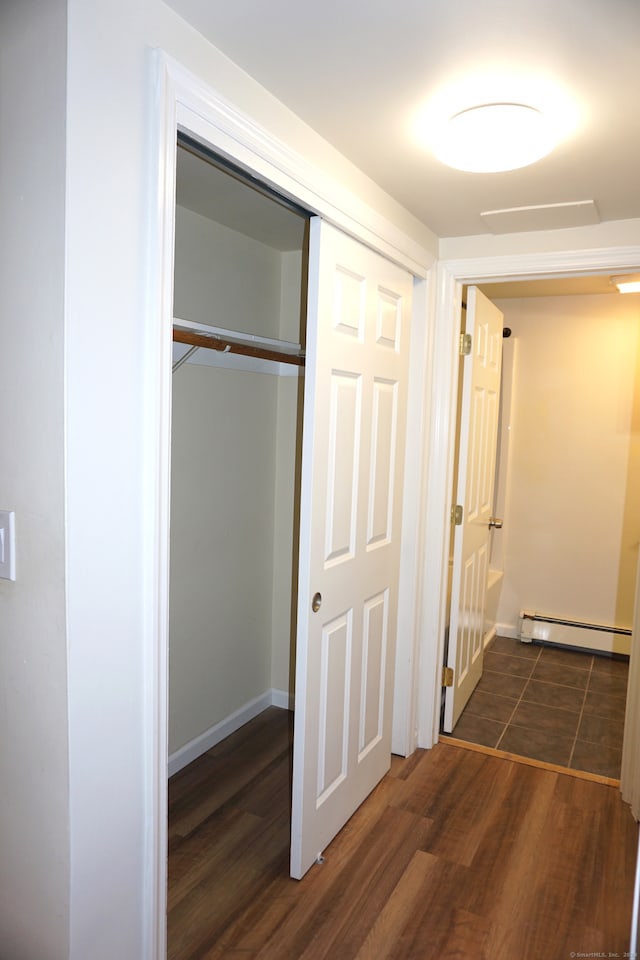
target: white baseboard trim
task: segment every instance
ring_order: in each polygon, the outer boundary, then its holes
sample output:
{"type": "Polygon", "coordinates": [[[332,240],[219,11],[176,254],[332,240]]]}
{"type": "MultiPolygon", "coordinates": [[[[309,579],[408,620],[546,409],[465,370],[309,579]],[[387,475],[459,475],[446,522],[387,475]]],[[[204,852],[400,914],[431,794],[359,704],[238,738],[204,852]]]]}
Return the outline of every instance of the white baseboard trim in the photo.
{"type": "Polygon", "coordinates": [[[294,710],[295,699],[295,695],[286,691],[273,689],[271,691],[272,698],[271,705],[292,711],[294,710]]]}
{"type": "Polygon", "coordinates": [[[293,711],[294,695],[286,691],[278,690],[272,688],[242,706],[221,721],[199,735],[170,755],[168,759],[168,777],[172,776],[211,748],[254,718],[270,706],[275,706],[293,711]]]}
{"type": "Polygon", "coordinates": [[[519,626],[517,623],[513,624],[503,623],[496,623],[495,627],[497,636],[515,639],[519,639],[519,626]]]}
{"type": "Polygon", "coordinates": [[[495,637],[497,633],[495,624],[491,629],[486,632],[483,639],[483,649],[486,649],[491,642],[495,637]]]}

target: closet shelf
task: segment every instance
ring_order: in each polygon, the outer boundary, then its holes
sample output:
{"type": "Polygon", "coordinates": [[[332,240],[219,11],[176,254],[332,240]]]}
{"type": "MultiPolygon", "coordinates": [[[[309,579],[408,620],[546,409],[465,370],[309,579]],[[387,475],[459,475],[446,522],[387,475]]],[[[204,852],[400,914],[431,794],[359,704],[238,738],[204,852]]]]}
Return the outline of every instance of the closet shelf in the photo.
{"type": "Polygon", "coordinates": [[[245,341],[238,336],[224,336],[219,333],[206,334],[190,329],[181,328],[174,326],[173,331],[173,341],[197,348],[211,349],[225,353],[231,353],[300,366],[304,366],[305,360],[304,356],[297,345],[293,345],[280,348],[271,345],[267,346],[260,343],[254,338],[245,341]]]}

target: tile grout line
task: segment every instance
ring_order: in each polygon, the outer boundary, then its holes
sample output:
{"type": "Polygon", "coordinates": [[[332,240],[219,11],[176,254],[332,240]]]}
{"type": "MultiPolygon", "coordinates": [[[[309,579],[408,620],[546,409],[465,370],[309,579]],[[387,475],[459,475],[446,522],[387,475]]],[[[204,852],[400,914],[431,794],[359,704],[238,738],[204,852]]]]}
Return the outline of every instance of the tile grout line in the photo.
{"type": "MultiPolygon", "coordinates": [[[[526,701],[526,694],[531,680],[536,679],[534,675],[537,665],[542,662],[544,647],[540,647],[538,653],[532,658],[524,658],[533,662],[533,668],[529,677],[527,677],[521,694],[517,698],[509,697],[504,693],[492,692],[488,695],[502,699],[508,699],[516,702],[507,721],[495,721],[491,716],[483,717],[483,713],[473,714],[480,719],[485,719],[504,724],[496,746],[492,749],[499,749],[509,728],[515,728],[514,719],[518,707],[524,702],[530,702],[535,705],[538,701],[526,701]]],[[[568,710],[576,715],[576,733],[572,740],[572,745],[569,758],[565,769],[574,770],[571,766],[579,739],[580,725],[585,715],[587,697],[591,689],[592,680],[598,672],[595,667],[596,662],[595,655],[591,654],[591,662],[589,667],[584,670],[587,675],[587,683],[583,693],[580,711],[568,710]]],[[[537,681],[546,686],[557,686],[578,691],[579,688],[549,680],[537,681]]],[[[603,710],[604,717],[599,712],[593,715],[605,720],[618,719],[612,718],[603,710]]],[[[494,651],[512,659],[515,654],[510,654],[505,651],[494,651]]],[[[518,676],[513,674],[502,674],[499,669],[492,672],[508,677],[518,676]]],[[[599,746],[598,741],[583,741],[595,747],[599,746]]],[[[563,712],[567,712],[568,708],[562,708],[563,712]]],[[[585,668],[579,667],[580,673],[585,668]]]]}
{"type": "Polygon", "coordinates": [[[574,755],[584,711],[586,704],[587,695],[593,670],[593,656],[592,654],[590,668],[588,672],[589,674],[584,692],[583,700],[577,724],[576,731],[567,764],[567,767],[570,768],[574,755]]]}
{"type": "Polygon", "coordinates": [[[524,694],[530,681],[536,666],[540,659],[542,651],[542,647],[536,657],[526,659],[533,659],[534,662],[528,678],[527,678],[520,695],[506,724],[498,740],[495,749],[499,749],[499,746],[503,739],[524,696],[524,694]]]}
{"type": "MultiPolygon", "coordinates": [[[[506,721],[498,721],[493,717],[478,713],[469,715],[480,720],[484,719],[502,724],[503,728],[493,749],[499,749],[509,729],[515,728],[514,720],[517,709],[524,702],[529,702],[536,706],[538,701],[527,701],[526,696],[531,680],[536,679],[534,675],[536,668],[542,661],[544,647],[540,647],[535,657],[517,658],[526,660],[533,664],[529,677],[522,677],[525,681],[521,694],[517,697],[508,696],[503,692],[484,692],[494,698],[511,700],[514,705],[506,721]]],[[[569,757],[565,769],[569,770],[575,753],[581,721],[585,715],[586,701],[590,689],[591,679],[596,673],[594,665],[596,661],[591,653],[591,663],[584,671],[587,675],[587,684],[583,692],[581,708],[577,711],[566,708],[556,708],[566,712],[575,713],[576,719],[576,732],[573,738],[569,757]]],[[[539,680],[545,686],[555,686],[573,690],[578,692],[579,688],[549,680],[539,680]]],[[[514,654],[509,654],[504,651],[493,651],[512,659],[516,658],[514,654]]],[[[508,678],[516,678],[515,674],[502,674],[500,670],[492,671],[508,678]]],[[[597,742],[593,740],[593,746],[597,746],[597,742]]],[[[582,672],[584,668],[578,668],[582,672]]],[[[475,739],[469,742],[477,742],[475,739]]]]}

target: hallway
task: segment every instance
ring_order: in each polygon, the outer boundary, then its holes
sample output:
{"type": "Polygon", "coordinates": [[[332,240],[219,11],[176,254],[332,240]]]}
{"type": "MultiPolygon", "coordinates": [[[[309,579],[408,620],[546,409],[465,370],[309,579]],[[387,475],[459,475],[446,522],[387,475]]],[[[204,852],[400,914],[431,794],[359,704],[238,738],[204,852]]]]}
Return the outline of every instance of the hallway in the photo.
{"type": "Polygon", "coordinates": [[[564,960],[573,953],[622,954],[628,949],[637,826],[615,787],[467,750],[445,742],[405,759],[393,756],[391,771],[324,852],[324,860],[298,882],[288,878],[291,713],[272,707],[170,779],[169,960],[434,960],[464,956],[480,960],[564,960]]]}

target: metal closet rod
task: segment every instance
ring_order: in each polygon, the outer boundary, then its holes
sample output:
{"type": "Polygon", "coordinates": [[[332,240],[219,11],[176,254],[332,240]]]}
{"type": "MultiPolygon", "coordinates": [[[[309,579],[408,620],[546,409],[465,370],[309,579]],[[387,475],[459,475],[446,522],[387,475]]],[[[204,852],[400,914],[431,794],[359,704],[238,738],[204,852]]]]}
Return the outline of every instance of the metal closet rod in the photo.
{"type": "Polygon", "coordinates": [[[303,355],[289,353],[272,348],[268,348],[254,343],[244,343],[222,337],[218,335],[204,335],[188,329],[180,329],[173,327],[173,341],[190,345],[195,348],[213,349],[220,352],[231,353],[301,366],[305,365],[305,359],[303,355]]]}

